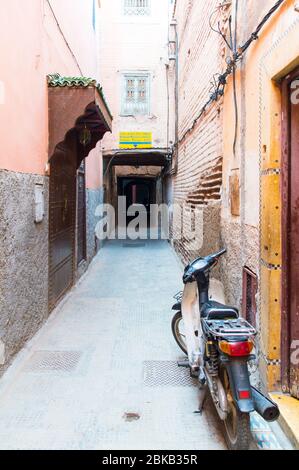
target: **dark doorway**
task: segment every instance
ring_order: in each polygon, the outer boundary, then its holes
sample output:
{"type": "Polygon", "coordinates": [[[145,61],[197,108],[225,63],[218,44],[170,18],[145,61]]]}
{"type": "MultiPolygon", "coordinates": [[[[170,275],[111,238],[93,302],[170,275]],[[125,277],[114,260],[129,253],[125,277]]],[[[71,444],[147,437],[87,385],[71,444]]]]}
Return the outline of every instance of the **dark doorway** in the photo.
{"type": "Polygon", "coordinates": [[[49,307],[50,311],[54,308],[66,291],[72,286],[74,279],[75,237],[76,192],[76,160],[73,155],[73,149],[67,146],[56,147],[55,152],[50,162],[49,213],[49,307]]]}
{"type": "Polygon", "coordinates": [[[256,327],[256,316],[257,312],[256,297],[258,291],[258,287],[257,276],[249,268],[245,267],[243,269],[243,290],[242,307],[242,311],[244,316],[249,323],[256,327]]]}
{"type": "MultiPolygon", "coordinates": [[[[126,196],[126,212],[130,206],[135,206],[142,205],[145,207],[148,217],[150,216],[150,206],[156,202],[156,181],[152,178],[118,178],[118,196],[126,196]]],[[[126,217],[127,223],[129,223],[135,217],[126,217]]]]}
{"type": "Polygon", "coordinates": [[[282,206],[283,210],[282,225],[283,248],[282,299],[282,378],[283,390],[290,393],[299,400],[299,363],[294,359],[299,356],[295,353],[299,346],[299,105],[296,101],[294,94],[294,81],[299,79],[299,68],[285,78],[282,85],[283,99],[282,132],[282,206]]]}
{"type": "Polygon", "coordinates": [[[86,189],[85,166],[85,159],[81,164],[78,170],[77,175],[77,199],[78,197],[77,206],[77,264],[79,265],[86,260],[86,189]]]}

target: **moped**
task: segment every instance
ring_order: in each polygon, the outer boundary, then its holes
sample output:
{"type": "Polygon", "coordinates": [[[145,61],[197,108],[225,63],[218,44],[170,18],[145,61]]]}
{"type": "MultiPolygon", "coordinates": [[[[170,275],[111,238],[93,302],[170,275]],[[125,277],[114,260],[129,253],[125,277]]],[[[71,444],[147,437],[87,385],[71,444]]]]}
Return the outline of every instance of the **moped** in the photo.
{"type": "Polygon", "coordinates": [[[215,301],[210,299],[209,291],[210,285],[210,273],[227,250],[223,250],[210,256],[198,258],[185,268],[183,277],[184,291],[175,296],[177,302],[173,307],[176,313],[172,321],[172,331],[177,344],[188,357],[186,361],[179,362],[177,366],[190,368],[191,376],[197,378],[200,390],[202,390],[199,411],[202,412],[208,389],[218,414],[224,425],[225,435],[229,450],[248,450],[251,444],[250,413],[257,411],[266,421],[273,421],[279,418],[279,411],[277,405],[250,384],[250,377],[248,363],[256,359],[254,354],[256,329],[240,316],[238,309],[215,301]]]}

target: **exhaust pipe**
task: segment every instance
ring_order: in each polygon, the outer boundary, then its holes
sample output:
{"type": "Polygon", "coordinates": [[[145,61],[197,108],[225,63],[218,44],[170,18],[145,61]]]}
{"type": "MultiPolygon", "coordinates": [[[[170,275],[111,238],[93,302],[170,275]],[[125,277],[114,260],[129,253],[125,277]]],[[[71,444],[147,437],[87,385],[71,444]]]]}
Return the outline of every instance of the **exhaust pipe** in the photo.
{"type": "Polygon", "coordinates": [[[278,408],[277,404],[265,396],[259,391],[255,387],[251,387],[252,391],[252,396],[254,404],[254,407],[257,413],[266,421],[271,422],[275,421],[279,418],[280,414],[279,408],[278,408]]]}

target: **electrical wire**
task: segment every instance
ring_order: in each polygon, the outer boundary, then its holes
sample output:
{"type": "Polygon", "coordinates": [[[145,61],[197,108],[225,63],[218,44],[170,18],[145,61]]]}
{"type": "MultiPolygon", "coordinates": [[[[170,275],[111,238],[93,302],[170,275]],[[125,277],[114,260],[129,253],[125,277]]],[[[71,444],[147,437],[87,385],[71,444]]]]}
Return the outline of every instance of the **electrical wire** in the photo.
{"type": "MultiPolygon", "coordinates": [[[[236,81],[236,66],[234,66],[233,71],[233,93],[234,97],[235,119],[234,137],[233,148],[233,153],[236,158],[236,148],[238,133],[238,123],[239,119],[238,104],[237,96],[236,81]]],[[[238,0],[235,0],[235,11],[234,40],[233,49],[235,55],[237,51],[237,42],[238,20],[238,0]]]]}
{"type": "Polygon", "coordinates": [[[186,130],[182,137],[179,139],[178,144],[182,143],[186,137],[194,128],[208,107],[214,102],[224,95],[224,91],[227,84],[227,79],[233,72],[238,63],[242,58],[244,54],[248,49],[252,43],[258,39],[259,34],[263,27],[278,9],[286,0],[278,0],[265,16],[259,24],[248,40],[239,48],[237,48],[232,57],[228,58],[227,63],[227,68],[223,73],[218,75],[218,82],[216,90],[212,93],[207,101],[203,106],[200,111],[198,115],[194,120],[192,126],[186,130]]]}
{"type": "Polygon", "coordinates": [[[232,27],[232,17],[230,14],[229,21],[229,25],[230,37],[231,49],[233,49],[233,42],[232,27]]]}
{"type": "Polygon", "coordinates": [[[241,49],[243,54],[246,51],[253,41],[258,39],[258,35],[263,27],[267,22],[269,19],[281,5],[281,4],[285,2],[285,0],[280,0],[275,3],[275,4],[269,11],[267,15],[265,16],[251,36],[245,44],[244,44],[241,49]]]}
{"type": "MultiPolygon", "coordinates": [[[[215,14],[219,12],[219,8],[218,8],[213,12],[212,13],[209,18],[209,25],[212,31],[220,35],[225,42],[229,49],[232,50],[232,46],[229,43],[224,33],[223,34],[220,27],[220,23],[218,20],[218,30],[215,29],[212,25],[212,19],[215,14]]],[[[223,5],[219,6],[222,7],[222,6],[223,5]]]]}

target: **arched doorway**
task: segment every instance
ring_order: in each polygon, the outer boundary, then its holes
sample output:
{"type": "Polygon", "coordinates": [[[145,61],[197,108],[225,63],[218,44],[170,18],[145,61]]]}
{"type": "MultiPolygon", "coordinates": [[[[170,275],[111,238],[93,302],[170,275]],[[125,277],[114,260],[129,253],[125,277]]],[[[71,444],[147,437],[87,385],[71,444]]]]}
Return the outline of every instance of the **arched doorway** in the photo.
{"type": "Polygon", "coordinates": [[[56,74],[48,76],[49,94],[49,165],[50,169],[49,200],[49,310],[51,311],[73,284],[76,276],[76,260],[84,259],[85,255],[86,225],[84,220],[86,213],[85,176],[83,171],[85,159],[96,146],[97,142],[102,139],[105,133],[112,130],[112,116],[106,103],[100,87],[94,80],[82,77],[63,77],[56,74]]]}

